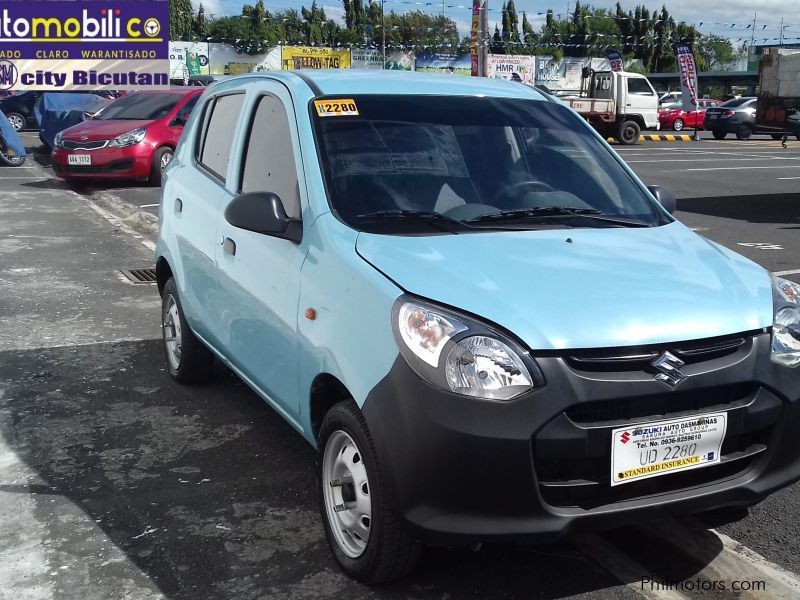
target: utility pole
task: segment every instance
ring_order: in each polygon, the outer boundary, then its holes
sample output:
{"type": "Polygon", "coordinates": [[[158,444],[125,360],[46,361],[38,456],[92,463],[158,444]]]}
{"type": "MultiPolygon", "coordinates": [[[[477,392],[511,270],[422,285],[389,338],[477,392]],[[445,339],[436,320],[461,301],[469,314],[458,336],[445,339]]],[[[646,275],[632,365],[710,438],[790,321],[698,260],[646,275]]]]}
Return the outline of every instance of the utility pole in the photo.
{"type": "Polygon", "coordinates": [[[381,18],[382,40],[382,69],[385,69],[386,65],[386,36],[385,25],[384,10],[385,0],[381,0],[381,18]]]}
{"type": "Polygon", "coordinates": [[[780,31],[779,46],[782,47],[783,39],[784,24],[784,20],[782,17],[780,27],[780,31]]]}
{"type": "Polygon", "coordinates": [[[757,13],[754,13],[754,17],[752,30],[751,41],[750,50],[751,54],[753,53],[755,34],[757,18],[757,13]]]}
{"type": "Polygon", "coordinates": [[[488,42],[489,38],[488,29],[488,0],[481,0],[480,6],[479,25],[479,34],[478,38],[479,42],[478,53],[478,74],[481,78],[487,76],[488,50],[488,42]]]}

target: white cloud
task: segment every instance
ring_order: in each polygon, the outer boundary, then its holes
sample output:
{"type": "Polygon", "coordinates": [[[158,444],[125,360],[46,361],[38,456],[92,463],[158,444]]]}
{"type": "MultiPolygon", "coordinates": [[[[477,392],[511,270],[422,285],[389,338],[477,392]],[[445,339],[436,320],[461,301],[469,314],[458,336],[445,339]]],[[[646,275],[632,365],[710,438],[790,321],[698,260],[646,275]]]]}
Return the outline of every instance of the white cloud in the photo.
{"type": "Polygon", "coordinates": [[[226,14],[221,4],[221,0],[191,0],[194,13],[199,9],[199,5],[202,3],[204,10],[207,19],[211,19],[214,14],[214,18],[218,18],[226,14]]]}

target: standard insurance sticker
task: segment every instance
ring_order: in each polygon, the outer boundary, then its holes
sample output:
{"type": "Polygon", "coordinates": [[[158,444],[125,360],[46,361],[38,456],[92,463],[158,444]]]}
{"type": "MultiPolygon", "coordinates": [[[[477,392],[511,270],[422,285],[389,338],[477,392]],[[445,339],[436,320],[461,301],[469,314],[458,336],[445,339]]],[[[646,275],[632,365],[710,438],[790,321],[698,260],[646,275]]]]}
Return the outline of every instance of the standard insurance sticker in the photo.
{"type": "Polygon", "coordinates": [[[726,412],[665,421],[661,421],[614,429],[611,438],[611,485],[613,486],[676,472],[712,465],[721,461],[720,453],[726,432],[726,412]]]}

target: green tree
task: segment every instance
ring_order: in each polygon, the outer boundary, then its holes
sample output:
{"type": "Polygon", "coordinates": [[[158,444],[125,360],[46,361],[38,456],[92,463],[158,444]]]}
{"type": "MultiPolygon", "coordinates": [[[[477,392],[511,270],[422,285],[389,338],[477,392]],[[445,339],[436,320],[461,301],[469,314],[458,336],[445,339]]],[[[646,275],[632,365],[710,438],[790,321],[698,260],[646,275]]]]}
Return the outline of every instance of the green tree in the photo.
{"type": "Polygon", "coordinates": [[[205,39],[208,28],[208,22],[205,15],[205,10],[202,1],[199,6],[197,14],[193,21],[193,34],[200,39],[205,39]]]}
{"type": "Polygon", "coordinates": [[[737,59],[737,54],[729,40],[720,36],[712,35],[701,38],[698,49],[699,54],[705,63],[706,69],[711,71],[724,70],[733,66],[737,59]]]}
{"type": "Polygon", "coordinates": [[[192,37],[193,31],[193,24],[191,0],[169,0],[169,32],[170,40],[188,40],[192,37]]]}

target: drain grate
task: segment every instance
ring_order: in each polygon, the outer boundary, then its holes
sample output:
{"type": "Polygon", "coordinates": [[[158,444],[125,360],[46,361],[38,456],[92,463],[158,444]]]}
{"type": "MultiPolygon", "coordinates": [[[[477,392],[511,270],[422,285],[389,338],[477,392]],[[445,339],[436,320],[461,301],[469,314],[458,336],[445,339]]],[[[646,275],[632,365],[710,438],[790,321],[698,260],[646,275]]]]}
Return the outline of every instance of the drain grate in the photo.
{"type": "Polygon", "coordinates": [[[119,272],[130,282],[134,284],[155,284],[157,281],[156,272],[155,268],[144,268],[142,269],[121,269],[119,272]]]}

